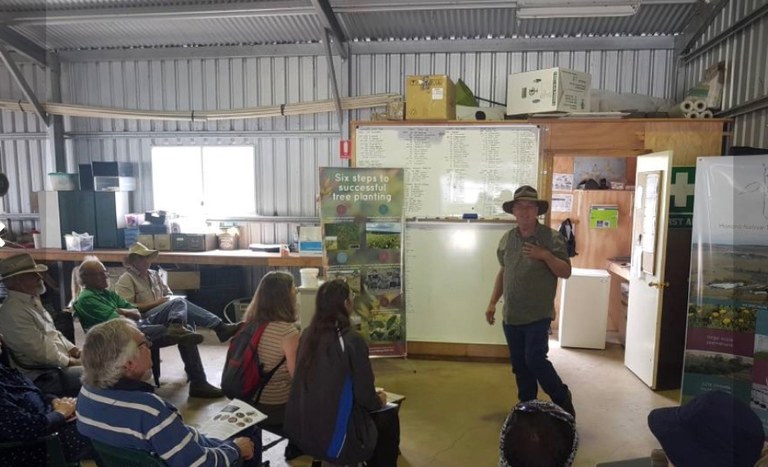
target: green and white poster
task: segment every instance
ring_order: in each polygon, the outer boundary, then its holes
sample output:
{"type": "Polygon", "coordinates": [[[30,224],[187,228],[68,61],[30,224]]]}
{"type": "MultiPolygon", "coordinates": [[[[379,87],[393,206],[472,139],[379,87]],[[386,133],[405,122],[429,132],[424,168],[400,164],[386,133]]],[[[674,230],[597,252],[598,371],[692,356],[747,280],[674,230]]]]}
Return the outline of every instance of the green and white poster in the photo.
{"type": "Polygon", "coordinates": [[[328,279],[344,277],[356,295],[353,321],[359,325],[359,330],[368,341],[371,354],[382,356],[405,356],[405,323],[402,280],[402,261],[404,218],[404,180],[403,169],[370,168],[320,168],[320,213],[322,229],[323,250],[328,264],[328,279]]]}
{"type": "Polygon", "coordinates": [[[683,404],[702,392],[717,390],[729,392],[750,405],[763,422],[764,429],[768,434],[768,156],[713,157],[698,158],[692,224],[692,249],[687,316],[687,335],[681,396],[683,404]]]}

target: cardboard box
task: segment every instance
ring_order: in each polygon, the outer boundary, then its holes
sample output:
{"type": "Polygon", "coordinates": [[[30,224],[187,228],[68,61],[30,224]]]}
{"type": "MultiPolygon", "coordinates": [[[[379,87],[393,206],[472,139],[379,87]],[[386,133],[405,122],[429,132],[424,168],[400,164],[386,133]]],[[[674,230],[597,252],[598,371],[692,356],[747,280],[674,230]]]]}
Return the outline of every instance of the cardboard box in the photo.
{"type": "Polygon", "coordinates": [[[150,234],[141,234],[137,236],[137,242],[142,244],[149,249],[155,249],[154,242],[154,236],[150,234]]]}
{"type": "Polygon", "coordinates": [[[217,247],[217,239],[216,235],[211,233],[210,234],[174,233],[171,236],[171,249],[174,251],[206,251],[215,250],[217,247]]]}
{"type": "Polygon", "coordinates": [[[405,120],[454,120],[456,116],[455,93],[455,85],[447,75],[428,75],[424,76],[407,76],[406,81],[405,99],[406,97],[405,112],[405,120]]]}
{"type": "Polygon", "coordinates": [[[171,251],[171,238],[170,234],[153,234],[154,245],[154,249],[161,251],[171,251]]]}
{"type": "Polygon", "coordinates": [[[587,73],[557,67],[546,69],[509,75],[508,80],[507,107],[507,115],[532,114],[546,112],[590,112],[590,94],[591,76],[587,73]]]}
{"type": "Polygon", "coordinates": [[[187,270],[169,267],[167,268],[159,267],[158,272],[160,277],[168,286],[172,291],[181,290],[195,290],[200,288],[200,272],[196,270],[187,270]]]}
{"type": "Polygon", "coordinates": [[[480,107],[456,105],[456,120],[463,121],[499,121],[505,119],[505,109],[500,107],[480,107]]]}

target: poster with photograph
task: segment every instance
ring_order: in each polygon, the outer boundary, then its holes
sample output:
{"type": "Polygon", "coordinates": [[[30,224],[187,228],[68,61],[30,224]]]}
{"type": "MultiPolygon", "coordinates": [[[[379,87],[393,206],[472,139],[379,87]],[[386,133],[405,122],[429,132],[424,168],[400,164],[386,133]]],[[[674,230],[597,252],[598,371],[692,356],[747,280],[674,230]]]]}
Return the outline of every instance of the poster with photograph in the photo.
{"type": "Polygon", "coordinates": [[[371,355],[388,356],[405,356],[405,305],[403,301],[402,262],[404,220],[403,215],[403,169],[367,168],[320,168],[321,199],[321,221],[324,253],[328,264],[326,279],[344,278],[355,295],[352,323],[368,342],[371,355]]]}
{"type": "Polygon", "coordinates": [[[768,434],[768,266],[768,156],[743,156],[736,159],[732,157],[699,158],[697,162],[693,216],[692,249],[688,299],[686,348],[681,396],[683,404],[700,393],[716,389],[730,392],[751,406],[761,419],[768,434]]]}

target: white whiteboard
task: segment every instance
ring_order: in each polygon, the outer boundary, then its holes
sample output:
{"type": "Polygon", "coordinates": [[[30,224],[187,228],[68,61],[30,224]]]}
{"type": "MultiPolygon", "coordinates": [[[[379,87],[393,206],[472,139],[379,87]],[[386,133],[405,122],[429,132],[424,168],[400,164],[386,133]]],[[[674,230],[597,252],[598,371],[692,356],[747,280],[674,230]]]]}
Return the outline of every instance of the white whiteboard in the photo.
{"type": "Polygon", "coordinates": [[[515,223],[457,223],[435,222],[408,222],[406,226],[404,263],[405,269],[406,334],[409,341],[485,344],[506,344],[502,327],[502,314],[503,298],[497,305],[496,322],[492,327],[485,321],[485,312],[500,265],[496,256],[497,245],[503,233],[514,227],[515,223]]]}
{"type": "Polygon", "coordinates": [[[481,219],[503,216],[501,204],[511,199],[515,189],[521,185],[537,186],[539,165],[539,128],[533,125],[490,124],[476,125],[445,125],[410,124],[406,125],[359,125],[355,131],[355,166],[375,168],[405,168],[405,218],[440,218],[460,216],[467,213],[477,214],[481,219]]]}

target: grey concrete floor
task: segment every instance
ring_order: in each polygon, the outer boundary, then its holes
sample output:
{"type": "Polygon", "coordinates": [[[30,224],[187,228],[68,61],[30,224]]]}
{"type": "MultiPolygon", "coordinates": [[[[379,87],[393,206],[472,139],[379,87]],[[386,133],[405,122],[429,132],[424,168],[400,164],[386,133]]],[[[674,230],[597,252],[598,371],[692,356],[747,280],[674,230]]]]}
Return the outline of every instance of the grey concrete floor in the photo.
{"type": "MultiPolygon", "coordinates": [[[[461,467],[498,465],[498,432],[506,415],[516,401],[515,382],[508,363],[468,362],[400,359],[377,359],[373,361],[377,386],[407,396],[400,410],[402,455],[398,464],[402,467],[461,467]]],[[[677,405],[679,391],[653,392],[623,366],[623,349],[618,344],[610,344],[606,350],[561,349],[556,340],[551,340],[550,358],[565,382],[570,386],[574,398],[580,442],[575,466],[593,466],[598,462],[646,456],[659,446],[647,427],[646,418],[649,411],[657,407],[677,405]]],[[[162,348],[162,386],[156,392],[177,406],[188,424],[201,424],[226,404],[226,400],[187,399],[188,389],[182,365],[176,348],[162,348]]],[[[202,330],[207,340],[199,347],[210,383],[218,385],[227,345],[219,344],[212,333],[202,330]]],[[[270,460],[272,467],[294,466],[305,467],[310,465],[311,459],[305,456],[286,463],[283,457],[284,441],[266,452],[264,458],[270,460]]],[[[541,391],[540,398],[547,398],[541,391]]]]}

